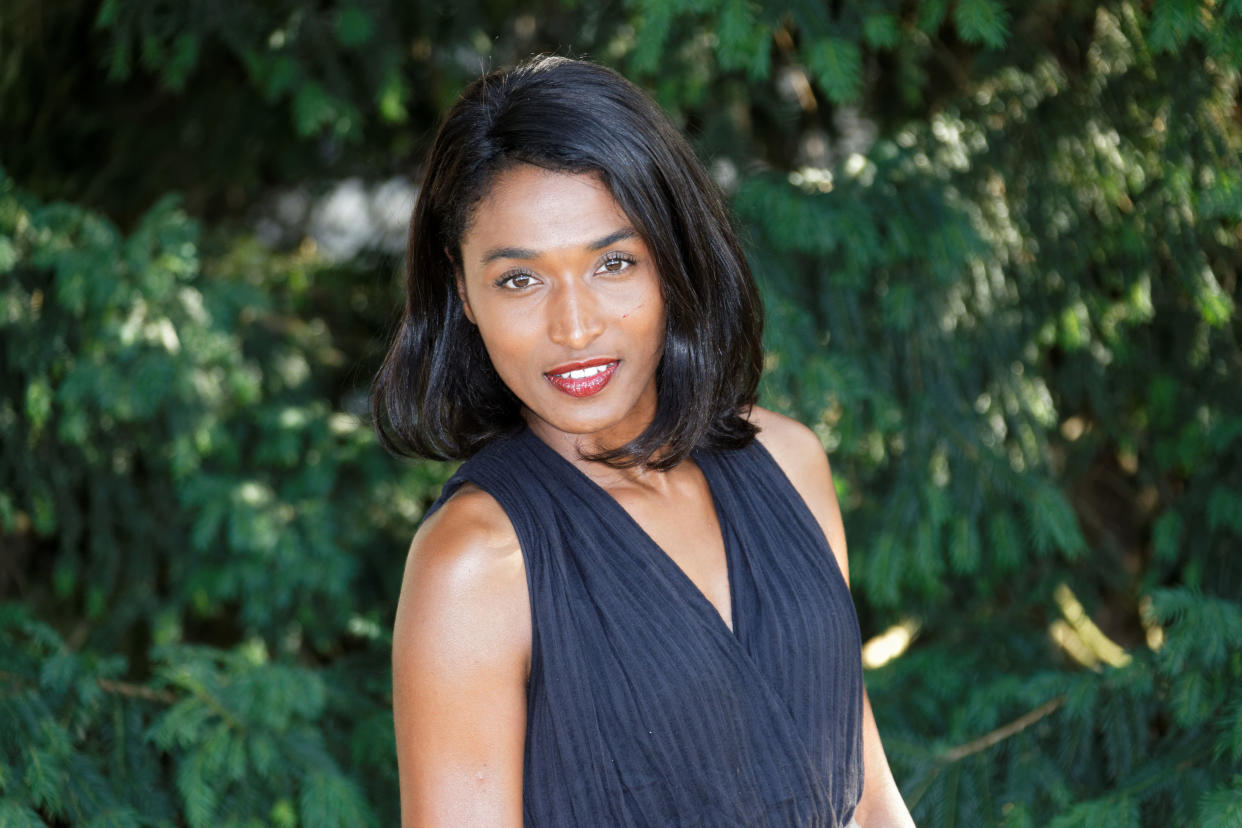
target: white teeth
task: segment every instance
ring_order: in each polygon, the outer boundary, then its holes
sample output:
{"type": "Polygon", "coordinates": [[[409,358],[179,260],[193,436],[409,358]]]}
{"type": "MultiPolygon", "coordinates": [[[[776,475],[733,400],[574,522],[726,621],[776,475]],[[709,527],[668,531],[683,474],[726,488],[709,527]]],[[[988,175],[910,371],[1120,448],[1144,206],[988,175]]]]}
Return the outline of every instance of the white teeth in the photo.
{"type": "Polygon", "coordinates": [[[611,363],[594,366],[578,369],[555,375],[561,378],[574,379],[582,379],[594,376],[606,370],[611,363]]]}

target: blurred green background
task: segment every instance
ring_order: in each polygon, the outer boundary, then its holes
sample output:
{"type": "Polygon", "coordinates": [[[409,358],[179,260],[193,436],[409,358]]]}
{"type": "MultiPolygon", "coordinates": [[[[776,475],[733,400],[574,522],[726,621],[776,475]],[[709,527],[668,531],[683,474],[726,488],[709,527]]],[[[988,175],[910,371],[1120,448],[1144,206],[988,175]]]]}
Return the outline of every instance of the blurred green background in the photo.
{"type": "Polygon", "coordinates": [[[1242,327],[1238,307],[1242,236],[1242,1],[1229,0],[1119,2],[964,0],[659,0],[415,3],[386,0],[49,0],[4,0],[0,27],[0,825],[353,826],[397,823],[389,679],[390,626],[407,542],[450,467],[387,458],[367,426],[366,389],[397,314],[404,225],[437,117],[471,78],[539,51],[594,58],[648,88],[689,135],[732,202],[766,298],[768,359],[762,401],[813,426],[830,452],[845,517],[871,693],[895,774],[920,826],[1242,826],[1242,327]]]}

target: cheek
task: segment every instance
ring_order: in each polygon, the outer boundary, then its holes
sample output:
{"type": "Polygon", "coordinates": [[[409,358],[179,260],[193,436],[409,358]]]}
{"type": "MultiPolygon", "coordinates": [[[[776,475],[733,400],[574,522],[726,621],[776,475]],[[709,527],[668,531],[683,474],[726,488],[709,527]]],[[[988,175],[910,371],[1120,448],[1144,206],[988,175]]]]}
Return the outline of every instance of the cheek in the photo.
{"type": "Polygon", "coordinates": [[[627,296],[619,301],[620,309],[615,318],[633,331],[641,334],[646,337],[658,332],[662,344],[665,327],[665,307],[658,280],[653,279],[636,291],[631,290],[627,296]]]}
{"type": "Polygon", "coordinates": [[[635,313],[643,318],[644,327],[646,332],[646,336],[656,343],[655,352],[658,356],[663,353],[667,328],[666,312],[662,298],[657,292],[654,298],[639,309],[635,313]]]}
{"type": "Polygon", "coordinates": [[[529,319],[511,315],[494,318],[489,313],[478,313],[478,330],[494,367],[504,379],[529,359],[534,351],[534,333],[529,319]]]}

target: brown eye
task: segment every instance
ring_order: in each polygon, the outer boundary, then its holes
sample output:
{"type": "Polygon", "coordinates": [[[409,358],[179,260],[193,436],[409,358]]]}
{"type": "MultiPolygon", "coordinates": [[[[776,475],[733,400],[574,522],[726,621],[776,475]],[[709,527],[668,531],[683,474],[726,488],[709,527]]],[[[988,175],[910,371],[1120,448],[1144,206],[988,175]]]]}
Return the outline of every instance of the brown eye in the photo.
{"type": "Polygon", "coordinates": [[[613,274],[622,272],[630,266],[634,264],[634,258],[619,254],[612,254],[605,259],[599,272],[613,273],[613,274]]]}
{"type": "Polygon", "coordinates": [[[534,284],[536,280],[530,273],[519,272],[506,275],[497,280],[496,284],[500,287],[515,290],[520,290],[529,287],[534,284]]]}

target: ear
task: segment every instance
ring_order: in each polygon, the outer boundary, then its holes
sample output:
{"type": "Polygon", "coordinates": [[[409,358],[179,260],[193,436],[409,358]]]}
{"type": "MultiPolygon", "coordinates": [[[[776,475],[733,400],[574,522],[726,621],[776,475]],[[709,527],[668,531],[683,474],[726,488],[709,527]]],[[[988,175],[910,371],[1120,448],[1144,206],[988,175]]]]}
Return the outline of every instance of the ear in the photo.
{"type": "Polygon", "coordinates": [[[464,280],[464,276],[461,268],[454,266],[454,274],[455,288],[462,305],[464,314],[471,323],[477,325],[477,323],[470,305],[468,298],[464,280]]]}

